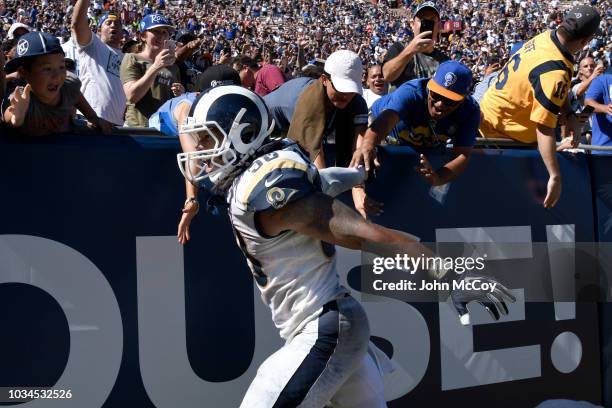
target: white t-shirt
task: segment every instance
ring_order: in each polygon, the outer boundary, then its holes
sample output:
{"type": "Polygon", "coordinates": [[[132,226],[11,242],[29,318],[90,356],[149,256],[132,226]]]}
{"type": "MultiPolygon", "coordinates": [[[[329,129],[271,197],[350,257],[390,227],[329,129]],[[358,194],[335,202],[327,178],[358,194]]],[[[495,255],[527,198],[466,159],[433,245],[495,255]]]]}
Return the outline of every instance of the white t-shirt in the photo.
{"type": "Polygon", "coordinates": [[[368,109],[370,109],[374,102],[382,96],[378,95],[374,93],[374,92],[367,88],[363,88],[363,98],[365,99],[368,109]]]}
{"type": "MultiPolygon", "coordinates": [[[[123,125],[126,105],[126,96],[120,78],[120,70],[123,54],[120,50],[114,49],[102,42],[97,35],[93,35],[90,43],[84,46],[78,46],[78,54],[79,78],[82,82],[81,91],[98,116],[117,125],[123,125]]],[[[72,38],[73,43],[77,42],[72,38]]]]}
{"type": "Polygon", "coordinates": [[[74,61],[76,66],[76,73],[77,77],[79,76],[79,72],[80,72],[79,68],[78,53],[78,49],[75,44],[72,40],[72,38],[71,38],[60,46],[62,47],[62,48],[65,54],[65,57],[70,59],[74,61]]]}

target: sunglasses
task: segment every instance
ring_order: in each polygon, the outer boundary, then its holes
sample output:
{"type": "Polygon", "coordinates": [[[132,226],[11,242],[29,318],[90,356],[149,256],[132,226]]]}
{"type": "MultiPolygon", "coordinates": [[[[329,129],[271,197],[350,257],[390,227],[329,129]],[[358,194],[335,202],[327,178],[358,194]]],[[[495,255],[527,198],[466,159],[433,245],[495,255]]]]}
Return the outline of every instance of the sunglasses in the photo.
{"type": "Polygon", "coordinates": [[[439,102],[450,108],[458,106],[461,102],[462,101],[455,101],[436,93],[430,90],[429,95],[434,103],[439,102]]]}

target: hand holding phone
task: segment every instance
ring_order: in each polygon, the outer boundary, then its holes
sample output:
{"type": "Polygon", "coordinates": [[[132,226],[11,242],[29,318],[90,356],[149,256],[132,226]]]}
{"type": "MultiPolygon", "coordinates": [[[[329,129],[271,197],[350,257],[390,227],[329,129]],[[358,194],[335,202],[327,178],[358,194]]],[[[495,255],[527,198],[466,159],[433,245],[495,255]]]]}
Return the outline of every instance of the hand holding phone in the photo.
{"type": "Polygon", "coordinates": [[[176,48],[176,42],[173,40],[166,40],[164,45],[166,49],[168,49],[172,55],[175,52],[176,48]]]}

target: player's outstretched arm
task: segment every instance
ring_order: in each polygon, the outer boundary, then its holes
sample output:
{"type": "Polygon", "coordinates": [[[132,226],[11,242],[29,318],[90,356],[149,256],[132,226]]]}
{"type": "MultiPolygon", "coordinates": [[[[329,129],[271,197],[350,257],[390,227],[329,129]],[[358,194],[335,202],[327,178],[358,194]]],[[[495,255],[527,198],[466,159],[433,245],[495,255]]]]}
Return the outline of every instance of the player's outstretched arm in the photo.
{"type": "MultiPolygon", "coordinates": [[[[414,257],[425,256],[430,257],[434,255],[430,250],[402,232],[384,227],[364,220],[359,214],[339,201],[322,193],[314,193],[290,203],[279,209],[263,211],[256,214],[260,230],[270,236],[276,236],[284,231],[291,230],[317,238],[323,241],[353,249],[366,249],[370,252],[385,256],[393,256],[397,254],[406,254],[414,257]]],[[[473,301],[480,303],[491,315],[494,320],[498,320],[501,315],[509,314],[507,304],[516,300],[504,285],[489,277],[466,273],[460,276],[459,280],[478,280],[482,282],[494,283],[494,291],[456,289],[451,292],[452,302],[459,316],[461,323],[466,325],[471,323],[467,304],[473,301]]],[[[428,279],[452,279],[455,273],[443,270],[428,270],[428,279]]]]}
{"type": "Polygon", "coordinates": [[[431,252],[408,235],[396,230],[391,229],[366,221],[356,212],[338,200],[321,193],[313,193],[305,197],[290,203],[279,209],[263,211],[257,214],[259,227],[266,235],[275,236],[284,231],[291,230],[314,237],[326,242],[352,249],[364,249],[381,251],[387,253],[403,253],[409,250],[417,255],[417,245],[419,257],[425,250],[426,254],[431,252]]]}

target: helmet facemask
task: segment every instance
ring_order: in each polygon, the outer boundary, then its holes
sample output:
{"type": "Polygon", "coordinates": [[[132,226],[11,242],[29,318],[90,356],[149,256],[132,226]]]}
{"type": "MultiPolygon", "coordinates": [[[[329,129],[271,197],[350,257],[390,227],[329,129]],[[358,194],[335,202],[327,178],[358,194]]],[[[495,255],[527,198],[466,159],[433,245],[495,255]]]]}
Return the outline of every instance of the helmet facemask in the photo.
{"type": "Polygon", "coordinates": [[[195,185],[200,185],[208,181],[212,183],[216,192],[225,191],[234,179],[253,159],[273,129],[274,124],[262,99],[250,91],[238,86],[218,86],[204,93],[194,105],[190,114],[181,128],[180,134],[192,135],[192,140],[188,141],[189,146],[184,148],[185,152],[177,155],[179,169],[188,181],[195,185]]]}
{"type": "Polygon", "coordinates": [[[200,124],[188,123],[194,118],[187,118],[187,122],[183,127],[181,133],[192,136],[192,143],[194,151],[185,152],[177,155],[177,159],[180,171],[186,179],[196,186],[208,178],[215,184],[221,176],[228,171],[237,158],[236,154],[230,147],[231,142],[221,127],[215,122],[207,122],[200,124]]]}

